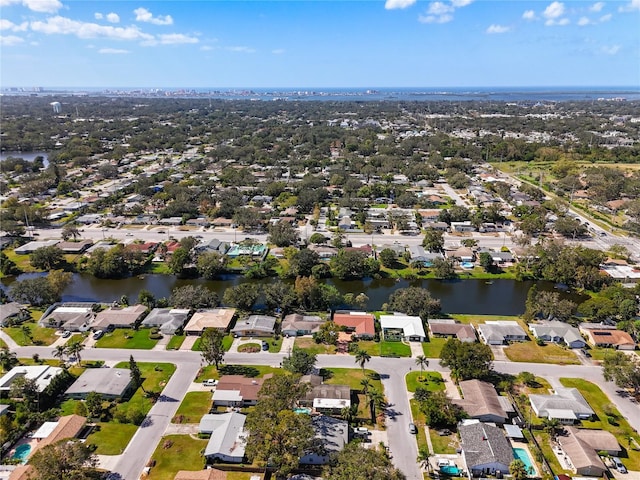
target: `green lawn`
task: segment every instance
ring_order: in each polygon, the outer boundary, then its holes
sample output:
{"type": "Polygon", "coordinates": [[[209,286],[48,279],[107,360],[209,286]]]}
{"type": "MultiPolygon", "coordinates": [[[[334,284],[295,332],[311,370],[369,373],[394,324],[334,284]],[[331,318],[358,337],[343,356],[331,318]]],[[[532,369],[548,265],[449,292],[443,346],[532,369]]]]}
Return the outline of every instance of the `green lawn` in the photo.
{"type": "Polygon", "coordinates": [[[7,256],[9,260],[13,261],[21,271],[25,273],[32,272],[36,272],[37,270],[31,266],[30,262],[29,255],[23,255],[15,253],[14,249],[7,249],[3,251],[7,256]]]}
{"type": "Polygon", "coordinates": [[[19,346],[37,345],[46,346],[50,345],[59,338],[56,334],[56,329],[52,328],[45,328],[41,327],[34,321],[24,322],[20,327],[5,327],[4,330],[19,346]],[[25,335],[22,330],[24,326],[28,327],[30,331],[30,336],[25,335]]]}
{"type": "Polygon", "coordinates": [[[408,391],[414,393],[419,385],[429,391],[444,391],[445,389],[444,381],[441,374],[437,372],[425,371],[421,375],[420,371],[413,371],[408,373],[405,379],[408,391]]]}
{"type": "Polygon", "coordinates": [[[482,315],[460,314],[450,314],[449,316],[453,319],[457,320],[461,323],[470,323],[474,325],[485,323],[487,321],[496,321],[500,320],[519,321],[521,317],[517,316],[495,315],[482,315]]]}
{"type": "Polygon", "coordinates": [[[8,348],[8,346],[1,338],[0,341],[0,348],[4,349],[7,348],[8,348]]]}
{"type": "Polygon", "coordinates": [[[219,379],[221,375],[230,374],[235,374],[256,377],[260,377],[270,373],[282,373],[281,369],[277,367],[250,365],[229,365],[225,364],[220,366],[220,371],[216,370],[215,365],[209,365],[202,368],[194,381],[197,382],[201,382],[207,379],[219,379]]]}
{"type": "Polygon", "coordinates": [[[139,428],[135,425],[130,424],[108,423],[101,422],[96,424],[98,428],[87,437],[86,444],[93,444],[97,446],[96,454],[101,455],[120,455],[124,450],[133,436],[139,428]]]}
{"type": "Polygon", "coordinates": [[[356,344],[358,348],[364,350],[372,356],[399,357],[411,357],[411,350],[409,345],[399,342],[389,342],[383,341],[379,342],[369,341],[358,341],[356,344]]]}
{"type": "Polygon", "coordinates": [[[446,338],[437,338],[431,337],[430,341],[422,343],[423,350],[425,357],[430,358],[439,358],[442,349],[447,340],[446,338]]]}
{"type": "Polygon", "coordinates": [[[635,471],[640,470],[640,451],[630,447],[629,437],[633,438],[640,443],[640,437],[628,423],[626,419],[622,416],[609,399],[600,389],[597,385],[582,379],[574,378],[561,378],[560,381],[565,387],[573,387],[579,390],[596,414],[597,418],[595,421],[582,421],[582,427],[606,430],[610,432],[617,438],[618,442],[622,448],[622,452],[619,456],[627,468],[635,471]],[[607,420],[610,416],[614,424],[612,424],[607,420]]]}
{"type": "Polygon", "coordinates": [[[441,454],[455,454],[458,447],[459,449],[459,440],[457,434],[453,433],[450,435],[439,435],[435,429],[430,429],[429,432],[434,451],[434,453],[441,454]]]}
{"type": "Polygon", "coordinates": [[[186,337],[184,336],[186,335],[173,335],[166,346],[167,351],[168,350],[179,350],[186,337]]]}
{"type": "Polygon", "coordinates": [[[505,354],[511,361],[518,362],[546,363],[562,365],[580,364],[580,362],[571,350],[553,343],[546,343],[543,347],[532,341],[513,343],[504,349],[505,354]]]}
{"type": "Polygon", "coordinates": [[[198,392],[188,392],[180,405],[173,420],[174,423],[198,423],[203,415],[209,413],[212,405],[212,393],[208,391],[200,391],[198,392]]]}
{"type": "Polygon", "coordinates": [[[151,349],[157,344],[158,340],[149,339],[150,329],[141,329],[136,331],[129,329],[117,329],[108,333],[107,333],[95,343],[97,348],[112,348],[135,349],[151,349]]]}
{"type": "MultiPolygon", "coordinates": [[[[418,402],[411,398],[410,404],[413,422],[416,425],[418,432],[416,436],[418,446],[418,450],[419,448],[428,446],[426,439],[426,435],[424,427],[426,423],[425,417],[423,413],[419,410],[419,406],[418,402]]],[[[408,426],[409,421],[410,420],[406,420],[408,426]]]]}
{"type": "Polygon", "coordinates": [[[297,337],[295,340],[295,347],[300,348],[310,353],[318,355],[319,354],[334,354],[336,351],[336,347],[333,345],[319,344],[315,342],[312,338],[306,337],[297,337]]]}
{"type": "MultiPolygon", "coordinates": [[[[155,392],[160,393],[164,388],[176,369],[175,365],[167,363],[160,363],[156,364],[146,363],[138,363],[143,379],[143,386],[137,390],[128,401],[118,405],[117,409],[126,412],[132,409],[136,409],[145,413],[148,413],[153,404],[151,399],[146,396],[145,392],[155,392]]],[[[116,365],[117,368],[129,368],[129,362],[122,362],[116,365]]]]}
{"type": "Polygon", "coordinates": [[[365,369],[364,374],[363,374],[362,369],[356,368],[352,369],[340,368],[325,368],[321,370],[321,374],[325,377],[324,383],[331,384],[348,385],[353,390],[361,390],[362,387],[360,382],[365,376],[370,379],[371,387],[383,393],[383,387],[377,373],[372,370],[365,369]]]}
{"type": "Polygon", "coordinates": [[[591,356],[592,359],[598,361],[603,361],[605,356],[608,354],[612,354],[617,350],[610,348],[589,347],[591,348],[588,351],[591,356]]]}
{"type": "Polygon", "coordinates": [[[269,346],[269,350],[267,350],[271,353],[279,353],[281,349],[282,343],[283,341],[282,336],[279,336],[278,339],[272,338],[264,341],[267,341],[269,346]]]}
{"type": "Polygon", "coordinates": [[[261,352],[262,348],[261,349],[261,344],[251,342],[253,343],[246,343],[238,346],[238,352],[243,353],[254,353],[261,352]]]}
{"type": "Polygon", "coordinates": [[[151,468],[150,474],[148,478],[151,480],[173,480],[177,472],[184,469],[197,470],[201,470],[204,466],[204,460],[203,453],[208,441],[204,439],[195,439],[188,435],[169,435],[161,438],[159,443],[151,458],[156,462],[155,467],[151,468]]]}
{"type": "MultiPolygon", "coordinates": [[[[234,338],[232,334],[227,334],[223,339],[223,347],[225,351],[228,351],[233,343],[234,338]]],[[[199,336],[196,341],[194,343],[191,349],[193,351],[201,351],[200,346],[201,339],[199,336]]]]}

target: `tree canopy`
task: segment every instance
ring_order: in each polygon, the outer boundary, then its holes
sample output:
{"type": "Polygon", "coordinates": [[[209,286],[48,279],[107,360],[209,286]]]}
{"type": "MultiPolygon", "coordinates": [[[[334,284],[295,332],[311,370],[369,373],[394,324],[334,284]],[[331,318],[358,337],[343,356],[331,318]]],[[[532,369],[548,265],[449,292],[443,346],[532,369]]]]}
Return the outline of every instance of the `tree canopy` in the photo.
{"type": "Polygon", "coordinates": [[[482,379],[487,377],[491,370],[491,363],[493,359],[491,348],[487,345],[479,343],[474,343],[462,342],[458,339],[452,338],[445,343],[440,354],[441,365],[450,368],[452,376],[456,381],[471,379],[482,379]]]}

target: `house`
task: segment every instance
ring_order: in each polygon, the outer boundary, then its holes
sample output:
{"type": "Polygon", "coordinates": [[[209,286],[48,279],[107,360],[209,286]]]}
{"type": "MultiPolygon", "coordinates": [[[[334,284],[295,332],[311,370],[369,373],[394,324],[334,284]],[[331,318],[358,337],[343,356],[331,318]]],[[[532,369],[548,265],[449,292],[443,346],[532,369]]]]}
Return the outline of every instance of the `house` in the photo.
{"type": "Polygon", "coordinates": [[[470,223],[472,222],[468,221],[464,221],[462,222],[451,222],[451,231],[460,233],[465,232],[475,232],[476,230],[475,226],[470,223]]]}
{"type": "Polygon", "coordinates": [[[383,336],[385,340],[399,340],[423,342],[427,339],[422,320],[419,316],[411,316],[400,314],[394,314],[392,315],[380,315],[380,323],[383,336]]]}
{"type": "Polygon", "coordinates": [[[568,458],[573,468],[574,472],[580,475],[592,477],[602,477],[607,470],[607,468],[602,461],[599,452],[605,452],[610,455],[619,455],[621,448],[614,435],[607,431],[590,429],[578,429],[574,427],[565,427],[566,435],[558,436],[558,442],[564,453],[568,458]]]}
{"type": "Polygon", "coordinates": [[[173,335],[175,332],[183,327],[189,316],[191,310],[185,309],[154,308],[141,323],[142,326],[147,327],[158,327],[163,335],[173,335]]]}
{"type": "Polygon", "coordinates": [[[310,384],[311,388],[299,402],[301,406],[311,406],[317,411],[330,414],[339,414],[342,409],[351,406],[351,388],[347,385],[340,385],[326,384],[322,383],[322,377],[315,375],[306,375],[301,378],[301,382],[305,382],[310,384]]]}
{"type": "Polygon", "coordinates": [[[213,406],[245,406],[256,405],[258,398],[258,394],[265,379],[270,378],[267,374],[262,378],[251,378],[238,375],[225,375],[220,378],[213,395],[213,406]]]}
{"type": "Polygon", "coordinates": [[[195,471],[191,471],[181,470],[176,473],[174,480],[227,480],[227,475],[225,471],[220,470],[212,468],[207,468],[207,469],[195,471]]]}
{"type": "Polygon", "coordinates": [[[321,324],[325,322],[323,319],[317,316],[304,315],[300,314],[289,314],[282,319],[281,330],[282,335],[289,336],[309,335],[318,331],[321,324]]]}
{"type": "Polygon", "coordinates": [[[577,420],[586,420],[591,418],[595,413],[581,394],[576,388],[556,388],[553,393],[548,395],[538,394],[533,394],[529,395],[529,399],[533,412],[539,417],[558,420],[564,424],[572,424],[577,420]]]}
{"type": "Polygon", "coordinates": [[[210,434],[210,438],[205,450],[204,455],[208,463],[213,463],[217,461],[232,463],[240,463],[244,460],[246,441],[244,427],[246,416],[242,414],[234,412],[219,414],[208,414],[203,416],[199,425],[199,433],[210,434]]]}
{"type": "Polygon", "coordinates": [[[327,464],[332,456],[342,451],[348,442],[349,429],[347,421],[323,415],[312,416],[312,426],[315,432],[314,444],[318,447],[312,451],[307,453],[300,458],[299,463],[303,465],[323,465],[327,464]]]}
{"type": "Polygon", "coordinates": [[[21,255],[27,255],[32,253],[39,248],[55,246],[59,243],[59,240],[46,240],[44,241],[32,241],[14,249],[14,253],[21,255]]]}
{"type": "Polygon", "coordinates": [[[84,371],[80,376],[65,392],[66,397],[74,399],[85,399],[90,392],[97,392],[104,398],[108,400],[113,400],[125,397],[132,387],[131,370],[124,368],[97,368],[91,369],[91,368],[84,371]]]}
{"type": "Polygon", "coordinates": [[[246,318],[237,321],[235,326],[230,331],[236,336],[270,336],[274,334],[275,328],[276,318],[272,316],[262,315],[251,315],[246,318]]]}
{"type": "Polygon", "coordinates": [[[206,309],[195,312],[187,324],[184,329],[186,335],[201,335],[206,328],[212,328],[221,331],[227,331],[236,313],[236,309],[232,308],[217,308],[215,309],[206,309]]]}
{"type": "Polygon", "coordinates": [[[28,310],[20,304],[15,302],[8,302],[10,303],[0,304],[0,326],[7,326],[8,323],[12,321],[21,321],[30,318],[30,315],[28,310]]]}
{"type": "Polygon", "coordinates": [[[45,365],[38,365],[34,366],[15,366],[0,378],[0,393],[4,392],[5,393],[9,392],[14,381],[19,378],[23,377],[28,380],[35,380],[37,391],[42,393],[55,377],[63,371],[62,368],[45,365]]]}
{"type": "Polygon", "coordinates": [[[40,439],[33,449],[31,453],[45,446],[57,443],[62,440],[76,438],[81,433],[85,426],[87,421],[85,417],[77,415],[61,416],[56,422],[45,422],[32,436],[31,438],[40,439]]]}
{"type": "Polygon", "coordinates": [[[146,242],[142,243],[131,243],[125,246],[125,250],[130,251],[139,252],[146,255],[154,252],[159,244],[155,242],[146,242]]]}
{"type": "Polygon", "coordinates": [[[373,315],[363,312],[350,311],[348,312],[338,312],[334,313],[333,318],[334,323],[339,326],[345,327],[346,331],[351,333],[359,339],[369,340],[375,338],[375,324],[373,315]]]}
{"type": "Polygon", "coordinates": [[[146,305],[138,304],[138,305],[123,307],[111,307],[98,313],[94,321],[91,325],[92,330],[110,330],[116,328],[131,328],[145,316],[147,309],[146,305]]]}
{"type": "Polygon", "coordinates": [[[475,328],[470,324],[463,324],[451,319],[430,319],[426,322],[428,323],[428,328],[432,337],[441,338],[456,338],[462,342],[473,342],[477,341],[475,328]]]}
{"type": "Polygon", "coordinates": [[[508,420],[509,416],[514,410],[507,397],[503,397],[497,394],[496,390],[492,384],[474,379],[460,382],[459,386],[462,392],[463,399],[454,399],[453,403],[463,408],[470,418],[476,419],[482,422],[486,422],[503,424],[508,420]]]}
{"type": "Polygon", "coordinates": [[[529,328],[535,338],[538,338],[547,342],[559,343],[563,343],[572,348],[582,348],[586,346],[586,343],[583,338],[578,329],[564,322],[556,321],[550,321],[534,324],[530,324],[529,328]]]}
{"type": "Polygon", "coordinates": [[[461,262],[474,262],[475,258],[475,255],[472,249],[467,247],[460,247],[454,250],[449,250],[445,251],[445,257],[457,260],[461,262]]]}
{"type": "Polygon", "coordinates": [[[195,248],[198,253],[213,252],[218,253],[222,255],[226,253],[229,247],[227,243],[214,238],[199,244],[195,248]]]}
{"type": "Polygon", "coordinates": [[[56,328],[61,328],[67,331],[87,331],[95,318],[93,311],[93,303],[68,303],[50,307],[43,315],[38,324],[43,327],[56,328]]]}
{"type": "Polygon", "coordinates": [[[325,245],[320,245],[310,244],[307,248],[312,251],[318,255],[320,259],[329,259],[333,257],[337,256],[339,250],[333,247],[325,245]]]}
{"type": "Polygon", "coordinates": [[[477,329],[481,340],[488,345],[501,345],[515,341],[525,341],[529,339],[526,333],[516,321],[487,321],[486,323],[478,325],[477,329]]]}
{"type": "Polygon", "coordinates": [[[632,337],[626,332],[617,329],[616,327],[604,324],[586,323],[581,323],[579,327],[579,331],[586,335],[588,343],[595,347],[608,348],[613,348],[621,350],[635,350],[636,344],[632,337]]]}
{"type": "Polygon", "coordinates": [[[435,253],[427,252],[422,246],[416,245],[411,245],[408,249],[411,258],[411,262],[420,262],[427,266],[432,266],[434,262],[438,259],[442,259],[445,257],[440,253],[435,253]]]}
{"type": "Polygon", "coordinates": [[[459,432],[461,439],[462,458],[470,477],[483,477],[489,475],[494,475],[498,472],[508,475],[510,463],[515,459],[511,445],[505,436],[502,429],[482,422],[459,425],[459,432]]]}
{"type": "Polygon", "coordinates": [[[82,253],[94,244],[92,240],[83,240],[78,242],[60,242],[55,246],[64,252],[62,253],[69,254],[78,254],[82,253]]]}

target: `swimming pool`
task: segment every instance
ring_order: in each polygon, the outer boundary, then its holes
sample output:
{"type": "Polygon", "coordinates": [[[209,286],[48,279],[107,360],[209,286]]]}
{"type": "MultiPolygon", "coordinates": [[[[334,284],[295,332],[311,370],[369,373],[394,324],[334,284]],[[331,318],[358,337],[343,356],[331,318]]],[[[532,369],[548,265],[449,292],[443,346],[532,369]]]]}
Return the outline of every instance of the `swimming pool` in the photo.
{"type": "Polygon", "coordinates": [[[31,445],[27,444],[22,444],[17,447],[14,453],[11,458],[14,459],[20,460],[22,463],[26,463],[26,460],[29,455],[31,451],[31,445]]]}
{"type": "Polygon", "coordinates": [[[452,476],[456,476],[460,475],[461,471],[457,466],[453,465],[445,465],[440,467],[440,471],[445,474],[452,476]]]}
{"type": "Polygon", "coordinates": [[[312,411],[311,408],[303,407],[293,408],[293,412],[297,414],[311,414],[312,411]]]}
{"type": "Polygon", "coordinates": [[[464,269],[473,269],[474,267],[474,263],[468,262],[463,262],[459,265],[464,269]]]}
{"type": "Polygon", "coordinates": [[[535,475],[536,470],[530,457],[526,449],[520,448],[512,448],[515,458],[520,460],[524,463],[526,468],[530,475],[535,475]]]}

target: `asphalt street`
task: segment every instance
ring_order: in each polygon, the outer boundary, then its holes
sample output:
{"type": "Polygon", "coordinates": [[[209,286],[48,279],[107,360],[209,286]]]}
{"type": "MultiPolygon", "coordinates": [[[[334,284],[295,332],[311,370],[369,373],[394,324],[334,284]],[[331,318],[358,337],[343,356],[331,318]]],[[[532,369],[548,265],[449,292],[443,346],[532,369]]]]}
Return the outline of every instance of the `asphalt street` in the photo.
{"type": "MultiPolygon", "coordinates": [[[[115,470],[124,479],[137,479],[169,424],[188,388],[202,364],[199,353],[187,351],[171,351],[104,349],[89,348],[82,353],[83,360],[104,360],[108,362],[127,361],[132,354],[138,362],[170,362],[177,366],[176,372],[162,392],[162,400],[154,405],[143,425],[130,442],[115,470]]],[[[413,435],[409,433],[408,424],[412,421],[404,377],[416,365],[413,358],[389,358],[373,357],[366,367],[380,374],[389,406],[386,413],[389,445],[394,464],[404,472],[409,480],[422,479],[422,474],[416,462],[417,446],[413,435]]],[[[600,366],[559,366],[546,364],[494,362],[494,369],[499,372],[514,374],[527,371],[539,376],[555,379],[565,377],[581,378],[594,382],[603,390],[636,430],[640,430],[640,407],[628,397],[620,395],[615,385],[604,381],[600,366]]],[[[225,357],[225,363],[279,366],[284,355],[265,353],[246,354],[229,352],[225,357]]],[[[317,367],[357,368],[354,357],[342,355],[318,355],[317,367]]],[[[51,358],[51,347],[20,347],[15,350],[19,357],[30,357],[36,352],[43,358],[51,358]]],[[[437,360],[431,360],[429,370],[444,371],[437,360]]]]}

